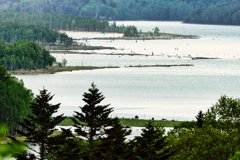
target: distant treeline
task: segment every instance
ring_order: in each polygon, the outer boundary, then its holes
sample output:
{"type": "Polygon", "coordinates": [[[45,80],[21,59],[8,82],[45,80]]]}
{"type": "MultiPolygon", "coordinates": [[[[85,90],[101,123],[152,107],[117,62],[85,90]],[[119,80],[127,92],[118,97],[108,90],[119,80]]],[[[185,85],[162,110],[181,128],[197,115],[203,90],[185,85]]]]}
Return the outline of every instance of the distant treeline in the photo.
{"type": "Polygon", "coordinates": [[[190,14],[184,18],[184,22],[196,23],[215,24],[225,24],[240,25],[240,2],[234,2],[230,3],[224,3],[224,4],[207,7],[201,8],[194,11],[190,14]]]}
{"type": "Polygon", "coordinates": [[[10,42],[16,42],[22,39],[25,39],[30,41],[43,43],[46,44],[58,44],[68,46],[66,45],[71,45],[73,42],[72,38],[68,37],[65,33],[61,33],[57,31],[52,30],[46,27],[31,24],[31,25],[22,24],[14,22],[4,22],[0,21],[0,39],[3,40],[4,40],[9,43],[10,42]]]}
{"type": "Polygon", "coordinates": [[[106,19],[102,21],[95,18],[89,17],[69,15],[65,15],[53,13],[42,14],[38,13],[18,12],[19,13],[4,12],[0,12],[0,20],[3,21],[12,22],[16,22],[26,24],[33,24],[48,27],[49,29],[60,30],[67,30],[88,31],[100,31],[105,32],[103,31],[114,32],[123,32],[125,28],[123,25],[119,26],[117,26],[115,22],[109,24],[108,20],[106,20],[106,19]]]}
{"type": "Polygon", "coordinates": [[[237,1],[235,0],[1,0],[0,4],[0,11],[19,12],[45,13],[71,14],[78,16],[94,17],[100,19],[125,20],[181,20],[192,11],[203,7],[212,6],[216,4],[231,2],[237,1]]]}
{"type": "Polygon", "coordinates": [[[56,59],[52,56],[51,56],[49,51],[45,50],[44,46],[40,46],[39,44],[34,42],[30,42],[27,40],[20,40],[16,43],[6,43],[5,41],[1,40],[0,41],[0,66],[3,65],[9,70],[24,69],[36,69],[45,67],[50,66],[52,66],[55,61],[56,63],[56,59]]]}

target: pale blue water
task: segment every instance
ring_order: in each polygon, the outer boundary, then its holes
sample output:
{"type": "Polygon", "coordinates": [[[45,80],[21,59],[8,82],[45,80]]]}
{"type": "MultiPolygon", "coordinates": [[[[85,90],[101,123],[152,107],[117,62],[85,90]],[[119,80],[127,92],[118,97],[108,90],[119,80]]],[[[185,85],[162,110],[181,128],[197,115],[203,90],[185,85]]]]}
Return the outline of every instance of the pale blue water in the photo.
{"type": "MultiPolygon", "coordinates": [[[[140,41],[125,41],[121,40],[117,41],[87,41],[91,45],[114,46],[120,50],[115,50],[93,51],[104,54],[102,55],[69,55],[53,54],[60,61],[65,57],[68,61],[68,65],[116,66],[120,66],[122,68],[85,71],[64,72],[51,75],[17,75],[17,77],[23,80],[27,88],[31,88],[36,95],[43,86],[55,95],[52,103],[62,103],[58,114],[63,113],[69,116],[73,114],[73,110],[79,110],[77,106],[83,106],[82,95],[90,86],[93,81],[106,97],[102,104],[106,104],[111,103],[111,107],[115,107],[112,116],[125,117],[131,118],[137,115],[141,118],[151,118],[160,119],[165,118],[179,120],[194,120],[199,110],[206,111],[211,105],[215,103],[220,96],[225,94],[228,96],[239,97],[240,93],[239,79],[240,75],[239,69],[240,55],[240,26],[234,26],[207,25],[185,24],[178,22],[172,22],[124,21],[116,23],[127,25],[135,25],[144,31],[149,30],[157,26],[164,32],[184,34],[197,34],[203,38],[191,40],[162,40],[140,41]],[[189,67],[173,67],[151,68],[138,68],[124,67],[131,65],[138,65],[140,64],[144,65],[167,64],[192,64],[195,66],[189,67]],[[192,60],[186,57],[187,55],[195,56],[218,57],[222,59],[206,60],[192,60]],[[144,54],[142,56],[129,56],[105,55],[107,53],[130,53],[132,52],[144,54]],[[153,52],[155,56],[150,56],[153,52]]],[[[74,33],[74,37],[86,37],[86,34],[74,33]]],[[[91,37],[98,37],[99,34],[91,35],[91,37]]]]}

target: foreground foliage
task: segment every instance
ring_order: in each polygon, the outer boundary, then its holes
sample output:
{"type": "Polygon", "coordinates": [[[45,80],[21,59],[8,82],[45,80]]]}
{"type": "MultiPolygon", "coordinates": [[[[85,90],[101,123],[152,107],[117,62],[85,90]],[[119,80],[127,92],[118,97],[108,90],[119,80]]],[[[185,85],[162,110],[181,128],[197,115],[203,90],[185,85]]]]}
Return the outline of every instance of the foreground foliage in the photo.
{"type": "Polygon", "coordinates": [[[239,142],[240,144],[240,138],[237,131],[230,134],[221,131],[210,126],[204,126],[203,128],[199,128],[195,127],[192,129],[185,129],[181,131],[181,135],[180,137],[176,137],[176,135],[170,137],[171,144],[173,145],[173,150],[177,153],[170,158],[171,159],[199,159],[197,160],[206,159],[228,159],[229,156],[233,154],[240,149],[239,142]]]}
{"type": "Polygon", "coordinates": [[[6,138],[8,135],[9,129],[8,131],[8,126],[4,124],[1,124],[0,127],[0,159],[4,158],[9,157],[17,153],[23,152],[25,148],[23,144],[21,143],[13,143],[9,144],[5,145],[7,144],[2,144],[2,140],[6,138]]]}
{"type": "Polygon", "coordinates": [[[60,104],[54,105],[48,104],[52,97],[46,90],[40,91],[40,95],[36,96],[36,102],[32,103],[32,113],[20,124],[27,130],[18,132],[26,136],[28,142],[39,144],[40,149],[39,158],[25,152],[13,155],[19,159],[24,158],[31,159],[51,159],[55,160],[60,159],[82,159],[87,160],[98,159],[121,160],[125,159],[138,160],[154,160],[158,159],[183,160],[188,159],[192,160],[213,159],[226,159],[237,160],[239,157],[240,145],[239,147],[240,140],[238,122],[239,113],[238,111],[239,100],[225,96],[221,96],[217,103],[206,112],[199,111],[196,117],[197,121],[187,122],[182,122],[175,126],[173,130],[166,135],[162,126],[154,124],[154,121],[148,121],[142,131],[141,136],[137,136],[132,140],[126,141],[126,136],[131,135],[131,130],[123,129],[118,118],[110,118],[110,115],[113,110],[109,105],[99,105],[105,98],[93,82],[91,88],[83,94],[83,100],[86,104],[80,108],[81,112],[76,112],[72,120],[77,128],[75,131],[80,137],[74,137],[70,130],[66,130],[62,129],[62,134],[51,138],[54,127],[64,119],[63,115],[51,118],[52,114],[56,112],[60,104]]]}
{"type": "MultiPolygon", "coordinates": [[[[216,104],[209,108],[207,112],[203,114],[201,110],[196,117],[197,118],[197,122],[188,123],[184,123],[185,125],[174,127],[174,130],[168,133],[170,144],[173,146],[172,151],[176,152],[170,159],[207,159],[227,159],[235,154],[235,152],[240,150],[239,142],[240,144],[239,127],[239,118],[240,114],[239,109],[239,99],[230,98],[224,95],[218,100],[216,104]]],[[[236,152],[235,158],[238,156],[236,152]]]]}

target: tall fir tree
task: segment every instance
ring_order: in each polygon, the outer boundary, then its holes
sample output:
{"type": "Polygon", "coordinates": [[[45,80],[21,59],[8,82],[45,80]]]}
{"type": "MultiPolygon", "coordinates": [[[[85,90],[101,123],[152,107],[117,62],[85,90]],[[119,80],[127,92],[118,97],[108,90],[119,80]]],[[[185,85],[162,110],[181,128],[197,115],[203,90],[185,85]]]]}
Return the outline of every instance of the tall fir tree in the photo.
{"type": "Polygon", "coordinates": [[[100,158],[100,154],[98,150],[100,143],[99,139],[106,134],[104,132],[104,127],[112,125],[113,121],[109,116],[113,110],[114,109],[109,107],[110,104],[106,105],[100,105],[101,101],[103,101],[105,97],[103,95],[99,90],[93,82],[91,86],[91,87],[88,91],[90,92],[86,93],[86,91],[83,95],[83,101],[87,103],[82,107],[80,107],[81,111],[81,113],[76,111],[73,111],[77,114],[72,119],[75,124],[74,126],[76,127],[75,132],[83,137],[84,138],[80,138],[80,140],[86,140],[89,142],[87,147],[85,147],[87,155],[86,155],[85,159],[89,159],[91,160],[100,158]]]}
{"type": "MultiPolygon", "coordinates": [[[[58,108],[60,107],[60,103],[59,103],[55,105],[49,104],[53,97],[54,96],[47,92],[46,88],[42,90],[40,90],[40,95],[36,95],[35,102],[31,103],[30,107],[32,111],[32,113],[25,118],[23,122],[19,122],[20,126],[21,124],[25,131],[17,130],[21,135],[26,137],[26,142],[27,142],[33,145],[38,145],[39,147],[39,151],[34,150],[33,148],[29,147],[30,150],[35,152],[38,156],[37,157],[41,160],[50,159],[55,156],[54,155],[53,148],[55,145],[60,145],[61,141],[57,135],[54,139],[51,136],[56,129],[55,128],[57,124],[58,124],[66,118],[62,114],[55,117],[52,117],[53,114],[57,112],[58,108]]],[[[72,135],[68,132],[63,130],[65,136],[60,138],[66,139],[65,138],[72,135]]],[[[23,155],[18,155],[21,156],[23,155]]]]}

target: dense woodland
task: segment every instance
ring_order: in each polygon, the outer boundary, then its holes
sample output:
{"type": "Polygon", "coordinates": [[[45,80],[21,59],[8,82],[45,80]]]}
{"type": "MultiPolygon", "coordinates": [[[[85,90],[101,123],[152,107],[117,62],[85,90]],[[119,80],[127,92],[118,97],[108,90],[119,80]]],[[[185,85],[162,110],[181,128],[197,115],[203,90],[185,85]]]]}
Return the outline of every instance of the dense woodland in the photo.
{"type": "Polygon", "coordinates": [[[66,30],[87,31],[97,31],[106,32],[104,31],[111,32],[123,32],[125,28],[123,25],[119,26],[117,26],[115,22],[109,24],[108,20],[106,20],[106,19],[102,21],[95,18],[82,16],[66,15],[52,13],[44,14],[35,13],[21,12],[16,13],[8,12],[0,12],[0,19],[1,21],[12,22],[16,22],[26,24],[33,24],[42,26],[47,27],[50,29],[57,30],[66,30]]]}
{"type": "Polygon", "coordinates": [[[19,12],[45,13],[71,14],[80,16],[93,17],[102,19],[123,20],[181,20],[192,11],[199,9],[203,7],[212,6],[223,3],[237,1],[235,0],[169,0],[130,0],[73,0],[1,0],[0,5],[0,11],[19,12]]]}
{"type": "Polygon", "coordinates": [[[218,5],[211,6],[198,9],[192,12],[184,18],[184,22],[196,23],[215,24],[223,24],[240,25],[240,2],[234,2],[232,3],[226,3],[218,5]]]}
{"type": "Polygon", "coordinates": [[[17,42],[11,43],[7,43],[3,40],[0,40],[0,65],[4,65],[8,70],[27,69],[36,69],[45,67],[50,66],[54,65],[53,64],[56,60],[52,55],[51,57],[50,52],[45,49],[44,46],[40,46],[39,44],[34,42],[30,42],[27,40],[20,40],[17,42]]]}
{"type": "Polygon", "coordinates": [[[0,21],[0,39],[3,40],[4,40],[9,43],[10,42],[17,42],[22,39],[23,39],[44,44],[48,44],[49,45],[54,44],[65,45],[65,46],[73,44],[73,42],[72,38],[68,37],[65,33],[61,33],[57,31],[49,29],[46,27],[35,25],[29,24],[29,25],[17,23],[15,22],[4,22],[0,21]]]}

